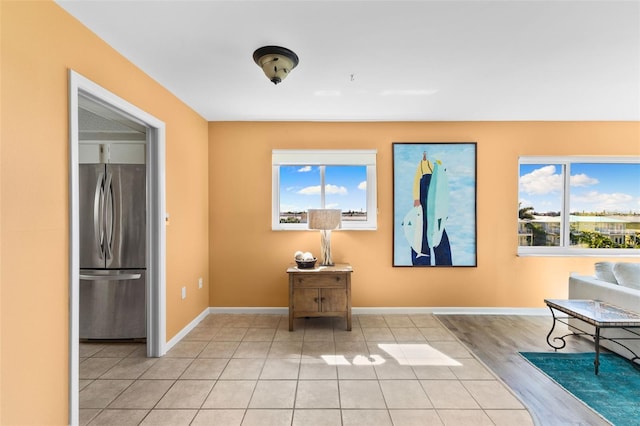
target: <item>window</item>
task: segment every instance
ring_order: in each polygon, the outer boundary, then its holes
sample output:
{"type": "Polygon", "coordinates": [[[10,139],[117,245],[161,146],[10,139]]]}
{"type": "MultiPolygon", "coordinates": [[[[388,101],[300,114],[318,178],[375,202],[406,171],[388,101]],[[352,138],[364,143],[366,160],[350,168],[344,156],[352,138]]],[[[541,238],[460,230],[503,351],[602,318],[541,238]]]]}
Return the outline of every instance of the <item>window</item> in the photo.
{"type": "Polygon", "coordinates": [[[309,208],[334,208],[342,210],[342,222],[341,229],[360,230],[375,230],[377,225],[376,180],[376,150],[272,150],[272,230],[300,230],[307,229],[307,212],[309,208]]]}
{"type": "Polygon", "coordinates": [[[601,255],[640,256],[640,157],[521,157],[519,163],[518,249],[518,255],[601,255]]]}

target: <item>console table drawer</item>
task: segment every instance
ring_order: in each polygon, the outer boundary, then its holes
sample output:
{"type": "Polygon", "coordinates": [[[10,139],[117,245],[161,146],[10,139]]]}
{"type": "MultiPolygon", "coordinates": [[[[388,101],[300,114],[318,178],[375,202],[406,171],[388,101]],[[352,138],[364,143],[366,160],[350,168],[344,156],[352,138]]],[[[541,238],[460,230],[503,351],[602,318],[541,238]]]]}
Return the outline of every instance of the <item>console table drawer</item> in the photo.
{"type": "Polygon", "coordinates": [[[295,288],[317,288],[340,287],[345,288],[347,281],[347,273],[343,274],[315,274],[311,275],[299,274],[293,278],[293,283],[295,288]]]}

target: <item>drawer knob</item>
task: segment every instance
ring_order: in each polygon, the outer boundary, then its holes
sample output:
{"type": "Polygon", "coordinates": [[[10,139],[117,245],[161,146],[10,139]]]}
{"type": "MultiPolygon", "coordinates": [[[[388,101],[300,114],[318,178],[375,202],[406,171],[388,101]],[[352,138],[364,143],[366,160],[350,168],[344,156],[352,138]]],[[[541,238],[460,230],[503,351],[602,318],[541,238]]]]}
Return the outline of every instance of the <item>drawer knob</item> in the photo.
{"type": "Polygon", "coordinates": [[[318,302],[318,298],[316,297],[313,299],[316,304],[318,302]]]}

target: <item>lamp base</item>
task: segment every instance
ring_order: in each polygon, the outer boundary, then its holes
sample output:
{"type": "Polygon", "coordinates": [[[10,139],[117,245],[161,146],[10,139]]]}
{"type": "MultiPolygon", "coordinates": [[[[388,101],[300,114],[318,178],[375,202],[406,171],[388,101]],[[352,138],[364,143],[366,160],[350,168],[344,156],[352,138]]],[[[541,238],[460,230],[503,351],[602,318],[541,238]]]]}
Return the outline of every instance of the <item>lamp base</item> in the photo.
{"type": "Polygon", "coordinates": [[[335,266],[331,257],[331,230],[321,230],[321,261],[320,266],[335,266]]]}

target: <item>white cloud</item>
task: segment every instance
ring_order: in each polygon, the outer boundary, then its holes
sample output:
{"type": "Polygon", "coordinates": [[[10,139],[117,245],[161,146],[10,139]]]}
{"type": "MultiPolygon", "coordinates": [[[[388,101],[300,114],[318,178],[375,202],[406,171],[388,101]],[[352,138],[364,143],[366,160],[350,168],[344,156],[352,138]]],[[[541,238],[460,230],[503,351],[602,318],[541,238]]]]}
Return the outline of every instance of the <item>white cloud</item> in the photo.
{"type": "Polygon", "coordinates": [[[520,198],[522,199],[519,199],[519,208],[531,207],[534,204],[529,200],[524,198],[520,198]]]}
{"type": "Polygon", "coordinates": [[[297,192],[298,194],[305,195],[311,195],[320,194],[320,185],[316,185],[318,186],[311,186],[303,188],[297,192]]]}
{"type": "Polygon", "coordinates": [[[571,202],[572,210],[597,212],[602,211],[607,211],[626,212],[634,210],[634,197],[628,194],[620,193],[600,193],[597,191],[590,191],[585,193],[573,195],[571,197],[571,202]]]}
{"type": "Polygon", "coordinates": [[[590,177],[585,174],[575,174],[577,175],[572,175],[570,178],[570,186],[581,187],[594,185],[599,183],[598,179],[590,177]]]}
{"type": "Polygon", "coordinates": [[[363,181],[358,185],[358,189],[363,190],[365,190],[366,192],[367,186],[367,181],[363,181]]]}
{"type": "Polygon", "coordinates": [[[296,171],[301,172],[303,173],[306,172],[310,172],[312,170],[311,166],[305,166],[301,168],[296,171]]]}
{"type": "MultiPolygon", "coordinates": [[[[561,191],[562,186],[562,175],[555,172],[555,165],[549,165],[540,168],[520,177],[520,191],[532,195],[542,195],[561,191]]],[[[598,184],[599,180],[591,177],[583,173],[570,176],[570,185],[574,187],[584,187],[598,184]]]]}
{"type": "MultiPolygon", "coordinates": [[[[346,187],[327,184],[325,187],[325,194],[338,195],[347,195],[348,191],[346,187]]],[[[320,194],[321,190],[320,184],[315,186],[309,186],[304,188],[297,192],[298,194],[305,195],[313,195],[320,194]]]]}
{"type": "Polygon", "coordinates": [[[325,187],[325,193],[328,194],[332,194],[347,195],[348,191],[346,187],[342,186],[339,186],[328,184],[325,187]]]}
{"type": "Polygon", "coordinates": [[[548,165],[535,170],[520,177],[520,191],[527,194],[534,195],[541,195],[560,191],[562,187],[562,176],[555,173],[555,166],[551,165],[548,165]]]}

